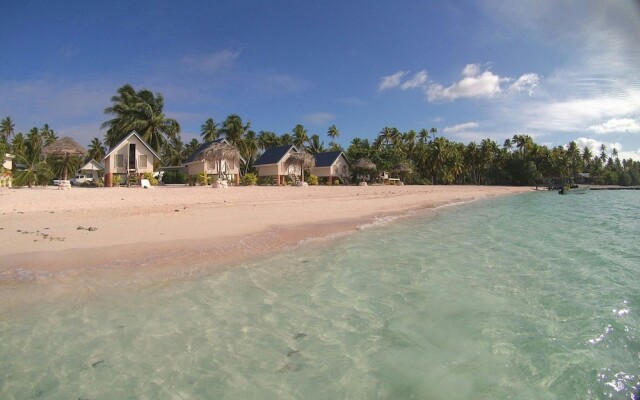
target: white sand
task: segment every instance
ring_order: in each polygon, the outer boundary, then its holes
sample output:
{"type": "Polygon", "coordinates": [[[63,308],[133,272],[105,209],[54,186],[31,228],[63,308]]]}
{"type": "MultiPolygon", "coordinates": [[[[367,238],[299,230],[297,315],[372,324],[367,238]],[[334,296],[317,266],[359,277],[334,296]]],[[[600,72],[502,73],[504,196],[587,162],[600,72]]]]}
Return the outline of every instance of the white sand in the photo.
{"type": "Polygon", "coordinates": [[[272,252],[310,237],[321,237],[354,230],[360,225],[388,215],[396,215],[453,202],[465,201],[526,191],[531,188],[459,186],[282,187],[234,187],[226,189],[179,187],[133,188],[74,188],[70,190],[58,190],[54,187],[42,188],[0,189],[0,279],[6,281],[45,272],[77,271],[89,268],[178,268],[197,263],[222,265],[272,252]]]}

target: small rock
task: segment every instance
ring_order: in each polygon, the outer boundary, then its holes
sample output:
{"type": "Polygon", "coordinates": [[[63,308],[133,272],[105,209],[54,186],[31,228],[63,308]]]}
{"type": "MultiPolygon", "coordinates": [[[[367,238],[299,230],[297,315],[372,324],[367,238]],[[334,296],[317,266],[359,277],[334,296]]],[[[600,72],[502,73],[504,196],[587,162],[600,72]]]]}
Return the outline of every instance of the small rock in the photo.
{"type": "Polygon", "coordinates": [[[86,230],[91,231],[95,231],[98,229],[95,227],[90,227],[86,230]]]}
{"type": "Polygon", "coordinates": [[[75,229],[79,230],[83,230],[86,229],[82,226],[79,226],[75,229]]]}

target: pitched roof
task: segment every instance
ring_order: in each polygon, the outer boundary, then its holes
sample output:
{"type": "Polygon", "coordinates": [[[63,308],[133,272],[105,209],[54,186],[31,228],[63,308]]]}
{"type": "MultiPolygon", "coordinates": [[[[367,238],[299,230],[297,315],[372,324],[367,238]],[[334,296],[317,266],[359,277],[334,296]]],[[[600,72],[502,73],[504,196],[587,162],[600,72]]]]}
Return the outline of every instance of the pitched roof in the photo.
{"type": "Polygon", "coordinates": [[[200,161],[201,160],[200,156],[203,151],[208,148],[211,144],[216,143],[220,143],[224,142],[228,143],[225,138],[219,138],[213,141],[203,143],[196,149],[192,155],[182,162],[183,166],[184,165],[200,161]]]}
{"type": "Polygon", "coordinates": [[[314,155],[315,159],[315,167],[328,167],[332,165],[341,155],[344,156],[345,160],[349,163],[348,159],[344,155],[342,151],[334,151],[328,152],[318,153],[314,155]]]}
{"type": "Polygon", "coordinates": [[[274,147],[266,149],[264,153],[254,162],[253,166],[276,164],[281,161],[288,152],[292,149],[297,152],[297,149],[292,145],[283,145],[285,146],[274,147]]]}
{"type": "Polygon", "coordinates": [[[91,160],[82,166],[79,170],[104,170],[104,166],[100,163],[92,159],[91,160]]]}
{"type": "Polygon", "coordinates": [[[150,147],[146,141],[142,139],[136,131],[132,131],[130,134],[117,144],[105,155],[104,160],[117,150],[133,136],[135,136],[153,155],[159,160],[161,159],[160,158],[154,150],[150,147]]]}

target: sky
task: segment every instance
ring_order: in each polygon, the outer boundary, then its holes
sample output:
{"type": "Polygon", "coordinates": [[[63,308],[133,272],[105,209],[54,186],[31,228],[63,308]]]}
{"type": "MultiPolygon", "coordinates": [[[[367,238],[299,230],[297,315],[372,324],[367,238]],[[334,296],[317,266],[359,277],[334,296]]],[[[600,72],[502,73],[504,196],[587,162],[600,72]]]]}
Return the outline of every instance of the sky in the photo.
{"type": "Polygon", "coordinates": [[[334,123],[340,132],[338,142],[346,148],[354,137],[374,139],[386,125],[404,131],[437,128],[439,136],[466,143],[491,138],[500,144],[517,134],[528,134],[539,144],[562,147],[573,141],[596,150],[602,144],[618,150],[621,157],[640,160],[640,0],[449,1],[445,0],[349,0],[121,1],[26,0],[5,2],[0,17],[0,118],[11,116],[19,133],[48,123],[60,136],[70,136],[87,146],[93,137],[105,136],[99,125],[111,117],[103,113],[118,88],[129,82],[136,90],[149,89],[164,96],[166,116],[179,121],[184,142],[199,137],[201,126],[209,117],[220,123],[230,114],[239,114],[257,132],[264,130],[282,134],[303,123],[309,134],[317,134],[328,144],[327,129],[334,123]]]}

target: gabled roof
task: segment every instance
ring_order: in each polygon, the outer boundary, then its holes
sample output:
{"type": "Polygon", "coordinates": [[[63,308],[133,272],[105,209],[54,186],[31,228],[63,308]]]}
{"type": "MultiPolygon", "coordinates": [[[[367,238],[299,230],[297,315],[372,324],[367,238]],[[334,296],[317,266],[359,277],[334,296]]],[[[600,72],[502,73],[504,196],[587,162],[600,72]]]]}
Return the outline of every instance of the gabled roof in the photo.
{"type": "Polygon", "coordinates": [[[222,142],[229,144],[227,140],[224,138],[219,138],[213,141],[203,143],[195,150],[193,154],[184,161],[181,163],[184,165],[190,164],[192,163],[201,161],[202,160],[198,158],[204,150],[214,143],[224,143],[222,142]]]}
{"type": "Polygon", "coordinates": [[[142,139],[136,131],[132,131],[129,135],[112,148],[105,156],[105,160],[108,157],[113,153],[119,149],[126,143],[128,143],[129,139],[133,136],[134,136],[152,153],[154,157],[160,160],[160,158],[154,150],[149,146],[147,142],[142,139]]]}
{"type": "Polygon", "coordinates": [[[334,151],[328,152],[318,153],[314,155],[315,159],[315,167],[328,167],[334,164],[340,156],[343,156],[349,165],[350,165],[348,160],[342,151],[334,151]]]}
{"type": "Polygon", "coordinates": [[[81,167],[79,170],[97,170],[99,171],[104,170],[104,165],[92,159],[91,160],[81,167]]]}
{"type": "Polygon", "coordinates": [[[292,145],[283,145],[285,146],[274,147],[266,149],[264,153],[255,161],[253,165],[256,166],[275,164],[279,163],[291,149],[297,151],[296,147],[292,145]]]}

